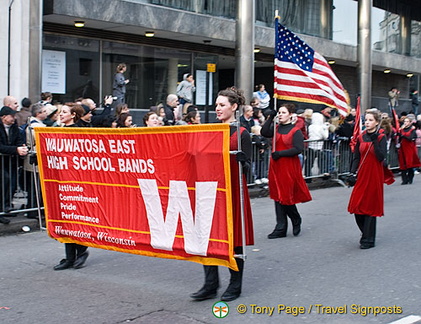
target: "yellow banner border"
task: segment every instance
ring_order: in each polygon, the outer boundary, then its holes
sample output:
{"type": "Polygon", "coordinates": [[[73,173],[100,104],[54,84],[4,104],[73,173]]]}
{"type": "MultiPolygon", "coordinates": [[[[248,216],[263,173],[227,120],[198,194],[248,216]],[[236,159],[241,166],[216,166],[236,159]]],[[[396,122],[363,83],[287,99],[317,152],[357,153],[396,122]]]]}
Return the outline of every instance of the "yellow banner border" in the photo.
{"type": "MultiPolygon", "coordinates": [[[[82,242],[69,238],[55,238],[50,233],[50,226],[54,221],[49,221],[49,210],[47,201],[44,206],[47,228],[47,232],[50,237],[64,243],[74,243],[109,250],[154,257],[192,261],[206,265],[218,265],[228,267],[238,272],[238,268],[234,256],[233,222],[232,205],[232,198],[230,160],[229,150],[230,142],[230,137],[229,124],[220,124],[211,124],[162,127],[119,128],[118,129],[108,128],[48,127],[40,127],[34,128],[36,143],[39,143],[41,134],[84,134],[105,135],[109,134],[118,135],[153,134],[197,133],[198,132],[223,132],[223,161],[225,173],[225,180],[226,186],[225,190],[226,196],[226,217],[228,236],[229,260],[227,261],[222,259],[198,256],[184,257],[164,253],[135,250],[130,250],[122,248],[101,245],[96,243],[82,242]]],[[[44,178],[43,165],[41,154],[37,154],[41,187],[43,197],[47,197],[44,181],[52,181],[44,178]]]]}

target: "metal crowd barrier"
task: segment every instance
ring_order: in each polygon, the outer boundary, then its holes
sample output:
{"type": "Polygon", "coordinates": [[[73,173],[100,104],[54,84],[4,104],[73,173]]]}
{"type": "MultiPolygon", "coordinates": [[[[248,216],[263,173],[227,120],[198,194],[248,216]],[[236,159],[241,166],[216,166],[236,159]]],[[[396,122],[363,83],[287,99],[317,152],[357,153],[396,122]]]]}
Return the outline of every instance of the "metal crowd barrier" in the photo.
{"type": "MultiPolygon", "coordinates": [[[[303,168],[303,175],[305,179],[311,181],[310,179],[319,178],[338,180],[343,179],[349,173],[352,159],[352,153],[350,147],[350,139],[345,137],[337,137],[332,140],[315,141],[305,140],[305,148],[303,152],[300,156],[300,160],[303,168]]],[[[262,151],[258,143],[252,141],[252,167],[248,175],[247,180],[249,186],[256,185],[265,186],[267,182],[269,161],[272,148],[268,147],[262,151]]],[[[394,170],[399,169],[398,156],[397,150],[393,141],[389,141],[388,146],[387,163],[390,169],[394,170]]]]}
{"type": "Polygon", "coordinates": [[[36,191],[39,187],[39,178],[35,182],[33,171],[24,171],[23,164],[24,159],[18,156],[13,156],[0,154],[0,173],[1,177],[0,192],[0,216],[22,213],[29,213],[38,214],[38,207],[36,195],[36,191]]]}
{"type": "MultiPolygon", "coordinates": [[[[39,178],[35,182],[33,172],[23,170],[23,159],[18,156],[0,155],[0,168],[1,172],[0,197],[0,216],[10,214],[38,212],[38,207],[36,197],[36,189],[39,189],[39,178]]],[[[303,175],[305,179],[320,178],[339,179],[349,173],[352,155],[350,150],[349,139],[340,137],[333,140],[317,141],[305,140],[305,148],[300,158],[303,168],[303,175]]],[[[267,189],[269,163],[271,151],[269,142],[263,144],[259,141],[252,141],[252,161],[250,170],[247,176],[247,186],[257,185],[267,189]]],[[[388,149],[387,162],[390,169],[399,169],[397,150],[393,141],[388,141],[388,149]]]]}

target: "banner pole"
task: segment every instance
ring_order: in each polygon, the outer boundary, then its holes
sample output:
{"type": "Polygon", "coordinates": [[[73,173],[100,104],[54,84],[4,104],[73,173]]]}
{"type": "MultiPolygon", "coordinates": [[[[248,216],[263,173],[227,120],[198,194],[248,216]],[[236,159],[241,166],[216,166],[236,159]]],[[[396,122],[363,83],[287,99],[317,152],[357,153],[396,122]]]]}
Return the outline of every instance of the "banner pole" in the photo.
{"type": "MultiPolygon", "coordinates": [[[[246,245],[245,231],[244,208],[244,198],[243,185],[244,187],[243,178],[243,170],[241,162],[238,162],[239,170],[239,178],[240,200],[241,221],[242,241],[242,253],[241,255],[237,255],[237,257],[242,258],[245,262],[246,258],[246,253],[245,249],[246,245]]],[[[241,141],[240,112],[238,109],[236,112],[236,123],[237,131],[238,151],[241,151],[241,141]]]]}
{"type": "MultiPolygon", "coordinates": [[[[39,225],[41,231],[47,229],[42,226],[42,222],[41,207],[39,190],[37,173],[36,170],[36,165],[34,161],[32,159],[32,171],[34,184],[35,194],[37,206],[39,225]]],[[[33,127],[31,126],[30,117],[28,119],[28,125],[30,144],[29,156],[26,158],[29,158],[29,162],[31,163],[31,157],[33,153],[36,158],[36,152],[34,149],[35,143],[34,145],[33,131],[33,127]]]]}

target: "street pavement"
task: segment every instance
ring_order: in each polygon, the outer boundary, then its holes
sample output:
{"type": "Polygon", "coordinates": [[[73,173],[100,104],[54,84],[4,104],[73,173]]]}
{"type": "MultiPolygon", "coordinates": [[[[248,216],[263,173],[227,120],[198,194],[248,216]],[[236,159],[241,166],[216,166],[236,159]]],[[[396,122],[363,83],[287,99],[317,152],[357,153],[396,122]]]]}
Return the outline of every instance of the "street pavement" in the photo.
{"type": "MultiPolygon", "coordinates": [[[[312,190],[313,201],[297,206],[303,218],[302,233],[297,237],[292,236],[291,227],[286,238],[268,240],[266,235],[274,229],[274,203],[268,197],[252,199],[255,229],[255,245],[246,249],[247,255],[241,298],[229,303],[229,314],[224,318],[216,318],[212,312],[216,299],[199,302],[192,301],[188,295],[202,287],[204,275],[202,265],[191,262],[153,258],[91,248],[85,268],[54,271],[52,267],[64,257],[64,245],[50,238],[47,233],[36,230],[22,234],[11,234],[0,237],[0,323],[61,323],[172,323],[282,323],[390,323],[411,316],[421,316],[421,198],[421,175],[417,175],[413,185],[401,186],[399,178],[393,185],[385,187],[385,217],[378,219],[376,248],[366,250],[358,249],[360,235],[353,216],[347,213],[347,205],[352,189],[341,187],[312,190]]],[[[228,285],[229,271],[220,266],[221,286],[219,297],[228,285]]]]}

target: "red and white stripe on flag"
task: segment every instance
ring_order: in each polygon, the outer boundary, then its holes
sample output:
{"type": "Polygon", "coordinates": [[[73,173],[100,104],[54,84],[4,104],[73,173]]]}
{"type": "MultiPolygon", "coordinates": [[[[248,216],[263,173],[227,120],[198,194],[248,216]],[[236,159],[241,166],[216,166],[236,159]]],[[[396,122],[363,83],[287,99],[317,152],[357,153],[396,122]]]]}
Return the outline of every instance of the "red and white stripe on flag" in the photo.
{"type": "Polygon", "coordinates": [[[311,49],[307,44],[286,28],[277,22],[276,27],[276,40],[277,46],[275,55],[274,78],[274,98],[319,104],[324,104],[333,108],[337,108],[340,114],[344,116],[348,115],[349,107],[347,101],[347,96],[342,85],[323,56],[311,49]]]}

